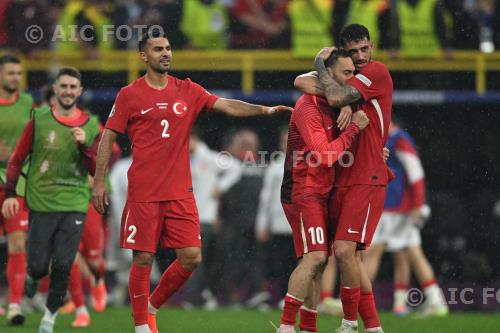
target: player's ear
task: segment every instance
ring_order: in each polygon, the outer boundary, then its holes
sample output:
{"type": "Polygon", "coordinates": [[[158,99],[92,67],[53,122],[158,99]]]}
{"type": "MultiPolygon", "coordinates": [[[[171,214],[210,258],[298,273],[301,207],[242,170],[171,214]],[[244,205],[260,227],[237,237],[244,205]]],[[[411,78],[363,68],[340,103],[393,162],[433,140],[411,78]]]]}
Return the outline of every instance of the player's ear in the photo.
{"type": "Polygon", "coordinates": [[[141,51],[140,54],[141,59],[145,62],[147,62],[147,57],[145,52],[143,51],[141,51]]]}

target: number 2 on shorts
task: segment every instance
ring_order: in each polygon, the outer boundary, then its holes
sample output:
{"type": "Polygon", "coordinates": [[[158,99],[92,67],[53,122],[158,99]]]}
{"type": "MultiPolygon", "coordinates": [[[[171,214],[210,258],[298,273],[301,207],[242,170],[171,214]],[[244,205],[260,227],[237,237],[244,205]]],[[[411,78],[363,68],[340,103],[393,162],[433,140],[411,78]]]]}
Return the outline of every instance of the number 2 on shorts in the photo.
{"type": "Polygon", "coordinates": [[[137,232],[137,227],[135,225],[131,225],[128,227],[128,231],[130,231],[130,235],[126,238],[127,243],[130,243],[134,244],[135,242],[134,236],[135,236],[137,232]]]}

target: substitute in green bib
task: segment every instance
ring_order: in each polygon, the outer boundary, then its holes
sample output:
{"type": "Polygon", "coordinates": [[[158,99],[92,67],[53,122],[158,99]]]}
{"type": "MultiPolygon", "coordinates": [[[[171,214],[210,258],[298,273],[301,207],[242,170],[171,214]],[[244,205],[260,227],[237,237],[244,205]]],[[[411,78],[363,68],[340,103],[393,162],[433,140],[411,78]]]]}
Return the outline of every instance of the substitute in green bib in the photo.
{"type": "MultiPolygon", "coordinates": [[[[13,151],[25,125],[29,121],[33,103],[32,96],[19,90],[21,80],[22,68],[20,60],[12,56],[7,55],[0,57],[0,206],[4,199],[4,188],[6,180],[7,163],[13,151]]],[[[6,233],[8,243],[7,278],[8,286],[8,301],[7,324],[12,325],[23,325],[25,317],[21,309],[21,302],[24,292],[24,282],[26,274],[26,240],[28,229],[28,212],[24,203],[25,181],[26,167],[23,174],[19,179],[15,193],[17,203],[19,207],[18,213],[7,219],[0,214],[0,236],[6,233]]]]}
{"type": "Polygon", "coordinates": [[[74,68],[63,68],[58,73],[53,87],[57,102],[52,108],[48,106],[35,109],[32,118],[25,127],[7,167],[7,180],[5,188],[6,199],[3,204],[2,213],[8,219],[20,210],[15,197],[15,189],[24,161],[29,157],[30,161],[26,185],[26,202],[30,211],[30,224],[27,251],[28,272],[25,285],[25,292],[28,297],[33,296],[37,288],[37,281],[49,274],[49,263],[51,280],[46,306],[46,310],[39,327],[39,333],[52,333],[58,309],[63,303],[67,288],[70,269],[75,257],[81,237],[90,196],[88,178],[88,174],[93,174],[95,170],[95,159],[99,130],[97,120],[80,110],[75,104],[82,91],[80,72],[74,68]]]}

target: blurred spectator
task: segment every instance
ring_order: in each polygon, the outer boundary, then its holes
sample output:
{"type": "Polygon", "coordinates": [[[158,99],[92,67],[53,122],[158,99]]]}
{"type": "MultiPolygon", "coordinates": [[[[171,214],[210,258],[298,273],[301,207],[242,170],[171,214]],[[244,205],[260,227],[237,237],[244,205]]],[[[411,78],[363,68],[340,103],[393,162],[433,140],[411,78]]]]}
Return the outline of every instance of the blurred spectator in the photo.
{"type": "Polygon", "coordinates": [[[34,50],[46,47],[50,39],[50,18],[41,0],[11,0],[9,1],[2,1],[3,5],[7,4],[5,10],[3,23],[7,35],[4,46],[9,49],[20,50],[21,52],[29,54],[34,50]],[[31,26],[38,26],[40,30],[34,28],[31,26]]]}
{"type": "Polygon", "coordinates": [[[59,18],[58,25],[58,30],[56,33],[58,45],[57,48],[62,51],[76,50],[80,49],[84,51],[87,58],[96,59],[100,57],[100,52],[112,49],[114,41],[113,34],[109,34],[105,33],[104,26],[111,25],[111,20],[109,19],[107,11],[109,10],[110,5],[107,1],[99,0],[83,1],[85,0],[70,0],[64,8],[59,18]]]}
{"type": "Polygon", "coordinates": [[[444,0],[446,10],[451,14],[453,22],[453,29],[452,33],[453,39],[452,46],[456,49],[478,49],[479,42],[478,40],[479,36],[478,25],[476,18],[476,0],[465,0],[464,2],[452,0],[444,0]]]}
{"type": "Polygon", "coordinates": [[[227,47],[226,34],[229,22],[226,8],[219,0],[192,0],[184,2],[183,14],[181,24],[181,30],[189,39],[192,46],[196,48],[205,49],[224,49],[227,47]]]}
{"type": "Polygon", "coordinates": [[[480,41],[480,51],[488,53],[493,52],[495,48],[494,43],[494,20],[495,4],[495,0],[478,0],[478,21],[480,29],[479,39],[480,41]]]}
{"type": "Polygon", "coordinates": [[[230,25],[230,44],[231,48],[242,49],[251,49],[268,48],[273,49],[290,47],[290,31],[287,13],[288,0],[235,0],[230,12],[232,17],[230,25]]]}
{"type": "Polygon", "coordinates": [[[137,43],[139,35],[138,29],[132,28],[136,25],[139,25],[141,19],[142,9],[140,5],[136,1],[124,0],[116,0],[112,15],[113,24],[118,28],[119,27],[128,26],[132,34],[129,39],[124,37],[129,37],[124,32],[122,37],[122,34],[117,32],[118,36],[115,41],[115,47],[118,49],[137,49],[137,43]]]}
{"type": "Polygon", "coordinates": [[[190,166],[194,193],[198,209],[202,242],[202,253],[203,261],[193,274],[192,278],[187,282],[186,287],[189,294],[201,295],[204,301],[204,308],[211,309],[218,307],[218,302],[215,296],[216,290],[220,283],[221,272],[220,267],[224,254],[220,253],[218,241],[220,234],[220,223],[218,218],[219,198],[224,193],[239,180],[241,169],[236,165],[232,168],[224,168],[219,162],[217,153],[213,151],[201,140],[197,129],[193,128],[190,138],[190,166]]]}
{"type": "MultiPolygon", "coordinates": [[[[146,0],[142,4],[141,24],[145,24],[149,26],[156,25],[162,26],[165,30],[172,48],[179,49],[189,47],[189,41],[183,33],[180,28],[181,19],[183,15],[183,3],[186,1],[172,0],[146,0]]],[[[191,24],[198,24],[195,22],[191,24]]]]}
{"type": "Polygon", "coordinates": [[[440,55],[443,50],[449,55],[451,44],[450,31],[453,23],[448,20],[449,14],[445,13],[445,9],[442,0],[398,0],[397,5],[398,21],[399,50],[400,54],[413,57],[431,57],[440,55]]]}
{"type": "Polygon", "coordinates": [[[378,48],[381,33],[379,25],[379,18],[381,14],[387,12],[390,5],[389,0],[350,0],[350,5],[347,24],[355,23],[363,25],[367,28],[370,34],[370,38],[374,45],[378,48]]]}
{"type": "Polygon", "coordinates": [[[241,305],[248,295],[260,291],[262,280],[261,260],[262,254],[257,245],[255,237],[255,224],[260,192],[262,187],[262,178],[264,169],[257,165],[257,152],[259,148],[259,139],[256,133],[250,130],[240,130],[233,135],[227,150],[242,162],[237,162],[241,167],[241,179],[229,189],[222,197],[222,208],[220,214],[222,221],[224,244],[224,255],[226,260],[224,267],[226,289],[224,297],[229,297],[229,301],[235,305],[241,305]]]}
{"type": "Polygon", "coordinates": [[[274,297],[273,302],[274,303],[287,293],[288,279],[296,264],[296,260],[293,243],[292,231],[284,213],[281,203],[281,184],[283,179],[286,147],[288,135],[288,127],[283,127],[280,132],[280,153],[276,159],[272,160],[264,175],[263,186],[260,196],[260,201],[256,221],[256,240],[264,246],[266,258],[264,268],[266,277],[269,282],[269,288],[278,298],[274,297]]]}
{"type": "Polygon", "coordinates": [[[6,20],[6,16],[5,16],[8,3],[7,1],[1,1],[0,4],[0,48],[2,48],[5,44],[7,40],[6,20]]]}
{"type": "MultiPolygon", "coordinates": [[[[332,0],[316,0],[308,1],[292,0],[289,5],[289,13],[291,25],[291,35],[293,55],[297,57],[314,57],[318,50],[326,46],[333,44],[332,33],[332,0]]],[[[347,8],[347,6],[340,6],[338,12],[341,16],[347,8]]],[[[347,3],[343,0],[341,4],[345,5],[347,3]]]]}

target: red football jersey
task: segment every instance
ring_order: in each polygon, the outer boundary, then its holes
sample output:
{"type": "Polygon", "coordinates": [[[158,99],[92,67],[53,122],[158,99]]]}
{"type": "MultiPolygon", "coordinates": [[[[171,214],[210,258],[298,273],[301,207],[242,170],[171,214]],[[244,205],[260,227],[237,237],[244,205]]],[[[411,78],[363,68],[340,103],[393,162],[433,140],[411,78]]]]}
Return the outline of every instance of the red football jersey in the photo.
{"type": "Polygon", "coordinates": [[[149,86],[143,77],[136,80],[129,85],[121,89],[116,97],[114,105],[106,124],[106,128],[121,133],[128,132],[132,145],[132,164],[128,172],[128,200],[132,202],[154,202],[181,199],[186,198],[192,195],[192,184],[189,161],[189,138],[192,127],[198,115],[203,109],[210,110],[218,97],[207,92],[204,88],[188,79],[181,80],[169,75],[168,84],[164,89],[155,89],[149,86]]]}
{"type": "Polygon", "coordinates": [[[350,149],[354,156],[353,164],[348,161],[337,164],[336,186],[347,186],[363,184],[366,185],[383,185],[387,184],[390,172],[386,164],[383,159],[382,151],[388,137],[388,130],[391,117],[393,85],[392,79],[387,68],[383,63],[376,61],[371,61],[369,64],[362,68],[360,72],[346,82],[356,88],[361,94],[364,101],[358,108],[365,111],[370,121],[369,125],[357,136],[350,149]]]}
{"type": "Polygon", "coordinates": [[[329,106],[326,100],[320,97],[305,94],[297,100],[290,120],[288,136],[284,175],[281,191],[281,202],[290,203],[302,200],[322,200],[327,198],[334,185],[335,171],[335,165],[339,157],[351,144],[354,138],[359,131],[359,127],[352,122],[338,138],[335,129],[336,122],[334,118],[334,112],[329,106]]]}

